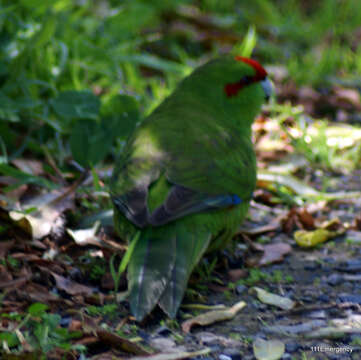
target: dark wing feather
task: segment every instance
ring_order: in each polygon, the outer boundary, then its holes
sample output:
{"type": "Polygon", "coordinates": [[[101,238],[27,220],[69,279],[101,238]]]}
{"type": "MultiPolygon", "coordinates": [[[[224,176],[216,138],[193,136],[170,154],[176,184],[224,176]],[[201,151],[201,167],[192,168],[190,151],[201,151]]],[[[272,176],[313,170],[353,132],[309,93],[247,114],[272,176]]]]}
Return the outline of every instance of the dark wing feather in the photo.
{"type": "Polygon", "coordinates": [[[133,188],[132,190],[125,194],[121,196],[113,196],[112,199],[114,204],[120,212],[122,212],[126,217],[129,220],[137,226],[142,228],[148,224],[148,217],[147,199],[148,189],[145,185],[141,187],[133,188]]]}
{"type": "Polygon", "coordinates": [[[236,195],[229,194],[219,195],[211,195],[198,192],[179,185],[174,185],[171,189],[164,203],[153,211],[149,218],[149,223],[154,226],[158,226],[163,225],[169,222],[193,213],[218,209],[239,204],[242,200],[236,195]]]}

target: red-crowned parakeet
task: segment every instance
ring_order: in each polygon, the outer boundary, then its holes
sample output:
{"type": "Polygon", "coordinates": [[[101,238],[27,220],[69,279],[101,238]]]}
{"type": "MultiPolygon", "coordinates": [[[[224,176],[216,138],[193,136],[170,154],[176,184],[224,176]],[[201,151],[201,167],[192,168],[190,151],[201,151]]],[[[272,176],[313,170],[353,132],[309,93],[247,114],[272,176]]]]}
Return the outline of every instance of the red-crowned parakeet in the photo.
{"type": "Polygon", "coordinates": [[[225,56],[211,61],[198,68],[181,82],[173,93],[160,104],[135,130],[128,140],[114,170],[111,181],[111,195],[114,205],[114,219],[117,232],[131,243],[136,241],[128,266],[129,299],[131,311],[139,322],[158,304],[163,311],[171,317],[175,316],[182,300],[190,274],[206,250],[221,248],[233,236],[246,214],[256,181],[256,161],[251,138],[251,126],[271,88],[265,69],[255,60],[242,57],[225,56]]]}

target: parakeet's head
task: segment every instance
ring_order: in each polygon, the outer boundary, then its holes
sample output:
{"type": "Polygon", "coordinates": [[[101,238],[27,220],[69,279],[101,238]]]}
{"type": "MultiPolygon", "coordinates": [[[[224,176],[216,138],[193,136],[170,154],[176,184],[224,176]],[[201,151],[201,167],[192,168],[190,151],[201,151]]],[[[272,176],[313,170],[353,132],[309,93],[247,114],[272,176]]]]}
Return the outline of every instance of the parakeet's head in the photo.
{"type": "MultiPolygon", "coordinates": [[[[245,73],[240,79],[234,82],[227,83],[224,87],[225,94],[229,97],[237,96],[240,92],[250,85],[259,83],[264,91],[266,100],[268,100],[271,94],[272,86],[270,82],[267,77],[267,73],[265,69],[256,61],[252,59],[239,56],[234,57],[234,59],[237,62],[243,63],[241,67],[245,69],[241,71],[245,73]],[[249,67],[253,69],[253,74],[249,74],[249,67]],[[248,68],[244,68],[244,64],[248,67],[248,68]]],[[[240,67],[239,64],[235,67],[240,67]]]]}
{"type": "Polygon", "coordinates": [[[203,101],[216,110],[221,109],[229,117],[248,126],[250,125],[259,111],[262,104],[270,97],[272,90],[272,85],[268,79],[266,70],[256,61],[252,59],[239,56],[225,56],[211,61],[195,70],[182,84],[181,88],[190,90],[195,96],[203,98],[203,101]]]}

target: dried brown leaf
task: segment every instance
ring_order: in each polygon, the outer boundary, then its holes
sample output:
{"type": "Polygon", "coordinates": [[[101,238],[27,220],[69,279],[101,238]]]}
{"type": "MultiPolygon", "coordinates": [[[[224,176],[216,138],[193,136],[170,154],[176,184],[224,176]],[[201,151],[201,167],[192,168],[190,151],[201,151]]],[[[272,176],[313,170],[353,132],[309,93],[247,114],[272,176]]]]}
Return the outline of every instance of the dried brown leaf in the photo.
{"type": "Polygon", "coordinates": [[[208,348],[197,351],[191,352],[186,352],[166,353],[162,353],[149,356],[133,357],[132,360],[178,360],[190,358],[194,358],[200,356],[206,355],[212,351],[208,348]]]}
{"type": "Polygon", "coordinates": [[[4,259],[7,255],[7,254],[12,247],[14,246],[15,242],[16,241],[12,240],[10,241],[1,241],[0,244],[0,259],[4,259]]]}
{"type": "Polygon", "coordinates": [[[57,288],[64,291],[69,294],[74,296],[75,295],[83,294],[90,295],[93,293],[93,289],[87,286],[78,283],[72,280],[68,279],[53,272],[51,272],[51,274],[54,278],[56,283],[57,288]]]}
{"type": "Polygon", "coordinates": [[[11,289],[23,287],[31,278],[32,277],[29,273],[29,275],[20,277],[16,279],[12,279],[7,281],[6,280],[2,281],[0,281],[0,289],[5,290],[9,290],[11,289]]]}
{"type": "Polygon", "coordinates": [[[228,271],[228,276],[230,281],[233,282],[237,282],[239,279],[246,278],[248,274],[248,271],[244,269],[232,269],[228,271]]]}
{"type": "Polygon", "coordinates": [[[315,221],[312,215],[304,208],[303,208],[298,211],[298,216],[300,221],[306,230],[311,230],[315,228],[315,221]]]}
{"type": "Polygon", "coordinates": [[[18,158],[11,161],[17,168],[24,172],[29,174],[38,176],[44,174],[43,163],[42,161],[31,159],[18,158]]]}
{"type": "Polygon", "coordinates": [[[22,204],[20,208],[14,209],[8,213],[12,220],[27,233],[31,234],[34,239],[38,239],[47,235],[51,232],[55,232],[58,233],[63,231],[64,221],[61,216],[64,211],[74,207],[73,194],[66,195],[69,189],[64,189],[61,191],[57,190],[33,197],[22,204]],[[37,209],[29,213],[25,211],[31,208],[37,209]]]}
{"type": "Polygon", "coordinates": [[[281,262],[286,254],[290,253],[292,249],[290,245],[285,243],[277,243],[273,244],[268,244],[264,245],[264,253],[262,257],[259,262],[259,266],[267,265],[273,263],[277,262],[281,262]]]}
{"type": "Polygon", "coordinates": [[[19,298],[22,299],[29,300],[33,302],[50,303],[48,302],[57,301],[64,301],[54,294],[50,292],[48,288],[39,284],[32,282],[27,284],[23,287],[21,289],[17,289],[17,293],[19,298]]]}
{"type": "Polygon", "coordinates": [[[105,330],[101,329],[98,328],[96,332],[97,336],[102,342],[111,346],[114,348],[133,354],[138,355],[150,355],[151,353],[143,348],[143,347],[124,338],[120,336],[105,330]]]}

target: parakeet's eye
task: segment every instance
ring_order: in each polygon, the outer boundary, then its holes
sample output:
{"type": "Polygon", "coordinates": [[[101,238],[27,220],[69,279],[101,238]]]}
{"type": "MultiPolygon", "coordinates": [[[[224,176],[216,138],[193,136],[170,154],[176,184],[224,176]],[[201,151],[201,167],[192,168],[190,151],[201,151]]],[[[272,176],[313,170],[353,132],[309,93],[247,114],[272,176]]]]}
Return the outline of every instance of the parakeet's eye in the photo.
{"type": "Polygon", "coordinates": [[[227,96],[230,97],[236,96],[240,90],[246,86],[250,85],[255,82],[260,81],[256,76],[253,76],[245,75],[238,81],[234,83],[229,83],[225,85],[224,90],[227,96]]]}
{"type": "Polygon", "coordinates": [[[267,77],[267,73],[265,69],[255,60],[239,56],[236,56],[235,59],[236,61],[240,61],[248,65],[254,69],[255,74],[251,76],[252,75],[245,75],[239,80],[235,82],[226,84],[224,87],[224,92],[226,93],[227,97],[231,97],[236,96],[241,89],[256,82],[264,81],[267,77]]]}
{"type": "Polygon", "coordinates": [[[243,85],[247,85],[249,84],[253,81],[253,77],[247,75],[243,77],[240,81],[240,83],[245,84],[243,85]]]}

